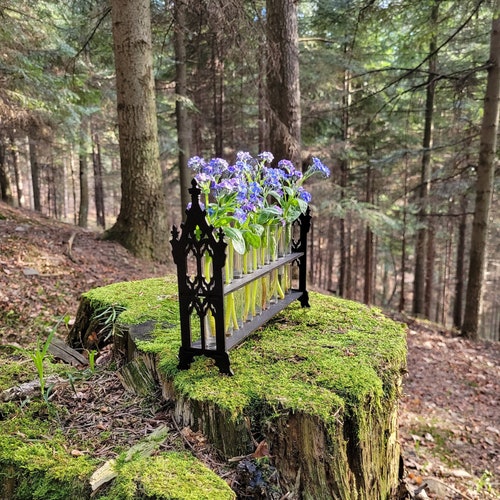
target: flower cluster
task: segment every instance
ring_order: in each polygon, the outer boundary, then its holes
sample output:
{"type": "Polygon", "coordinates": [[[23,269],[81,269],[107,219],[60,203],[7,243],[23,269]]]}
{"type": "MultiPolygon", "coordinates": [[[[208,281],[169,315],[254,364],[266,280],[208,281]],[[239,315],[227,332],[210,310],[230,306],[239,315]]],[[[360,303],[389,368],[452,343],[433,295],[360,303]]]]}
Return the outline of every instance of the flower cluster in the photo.
{"type": "Polygon", "coordinates": [[[327,178],[330,174],[329,169],[317,158],[313,157],[313,164],[303,173],[296,169],[291,161],[284,159],[279,161],[276,167],[271,167],[274,157],[270,152],[262,152],[255,159],[247,152],[238,152],[234,165],[221,158],[213,158],[208,161],[198,156],[192,157],[187,164],[195,173],[195,178],[205,198],[205,205],[209,222],[215,227],[222,227],[225,233],[231,240],[236,251],[241,254],[251,247],[260,247],[264,227],[269,224],[284,224],[292,222],[305,212],[312,195],[304,188],[303,183],[313,175],[319,174],[327,178]]]}

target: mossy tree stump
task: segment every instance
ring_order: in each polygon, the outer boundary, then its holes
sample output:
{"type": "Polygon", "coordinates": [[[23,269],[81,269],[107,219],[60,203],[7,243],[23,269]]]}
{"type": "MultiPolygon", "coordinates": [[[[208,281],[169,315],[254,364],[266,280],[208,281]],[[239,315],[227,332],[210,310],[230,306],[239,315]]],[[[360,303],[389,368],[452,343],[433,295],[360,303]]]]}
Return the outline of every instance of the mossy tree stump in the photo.
{"type": "Polygon", "coordinates": [[[228,458],[251,455],[257,441],[266,441],[270,454],[269,460],[278,470],[281,493],[304,499],[387,499],[392,497],[399,483],[400,453],[397,436],[397,411],[402,377],[406,363],[405,327],[386,318],[377,310],[356,303],[314,293],[310,295],[311,309],[302,309],[299,304],[292,304],[230,354],[234,377],[222,376],[211,360],[199,357],[186,372],[177,370],[177,355],[180,342],[175,276],[113,285],[93,290],[84,295],[77,319],[68,339],[71,347],[85,347],[84,338],[95,340],[100,336],[92,325],[95,318],[92,311],[117,303],[126,310],[117,319],[122,335],[114,339],[134,368],[129,371],[128,383],[133,386],[135,377],[139,380],[138,387],[145,387],[141,380],[155,381],[161,386],[164,399],[175,401],[175,415],[179,424],[202,432],[228,458]]]}

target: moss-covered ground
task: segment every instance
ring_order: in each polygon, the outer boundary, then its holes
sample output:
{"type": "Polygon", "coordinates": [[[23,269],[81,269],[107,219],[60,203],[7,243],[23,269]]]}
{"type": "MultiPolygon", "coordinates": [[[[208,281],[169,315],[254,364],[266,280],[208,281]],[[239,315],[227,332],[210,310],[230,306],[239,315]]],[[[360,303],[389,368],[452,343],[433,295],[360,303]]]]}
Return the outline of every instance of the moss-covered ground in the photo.
{"type": "MultiPolygon", "coordinates": [[[[64,423],[70,421],[69,411],[65,406],[51,400],[49,386],[48,401],[44,399],[37,388],[18,399],[10,401],[0,399],[0,498],[8,500],[62,500],[91,498],[92,493],[89,481],[94,471],[102,465],[102,459],[96,458],[102,444],[98,438],[79,443],[84,452],[75,447],[75,437],[64,423]]],[[[168,451],[157,452],[152,456],[127,456],[122,444],[109,451],[116,456],[116,479],[101,491],[94,492],[92,498],[107,500],[120,500],[140,498],[199,500],[210,499],[233,500],[236,496],[226,483],[191,454],[186,452],[168,451]]],[[[0,350],[0,394],[8,389],[38,379],[37,371],[29,353],[35,346],[22,349],[3,346],[0,350]]],[[[78,384],[94,384],[92,374],[88,369],[83,373],[63,364],[54,362],[48,355],[44,361],[44,377],[56,375],[61,379],[67,380],[77,398],[78,384]]],[[[102,431],[103,440],[106,433],[102,431]]]]}

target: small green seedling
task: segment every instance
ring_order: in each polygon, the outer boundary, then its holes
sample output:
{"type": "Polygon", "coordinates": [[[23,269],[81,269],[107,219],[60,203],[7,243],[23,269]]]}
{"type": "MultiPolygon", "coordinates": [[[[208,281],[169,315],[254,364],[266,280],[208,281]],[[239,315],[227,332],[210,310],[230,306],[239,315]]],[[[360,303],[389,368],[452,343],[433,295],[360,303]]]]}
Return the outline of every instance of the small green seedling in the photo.
{"type": "Polygon", "coordinates": [[[95,350],[91,350],[87,352],[89,353],[88,354],[89,368],[91,373],[93,374],[95,371],[95,357],[97,353],[97,351],[95,350]]]}
{"type": "Polygon", "coordinates": [[[32,351],[28,349],[22,349],[25,353],[29,355],[33,361],[37,370],[40,384],[40,392],[45,401],[48,402],[48,392],[45,388],[45,383],[46,383],[43,364],[53,337],[56,332],[58,327],[63,320],[66,325],[68,325],[70,318],[68,314],[58,321],[54,328],[50,331],[48,337],[43,344],[38,336],[37,341],[36,348],[32,351]]]}
{"type": "Polygon", "coordinates": [[[491,482],[492,476],[493,476],[491,472],[489,470],[485,470],[482,475],[477,482],[477,490],[478,492],[485,491],[489,493],[492,493],[493,489],[491,482]]]}

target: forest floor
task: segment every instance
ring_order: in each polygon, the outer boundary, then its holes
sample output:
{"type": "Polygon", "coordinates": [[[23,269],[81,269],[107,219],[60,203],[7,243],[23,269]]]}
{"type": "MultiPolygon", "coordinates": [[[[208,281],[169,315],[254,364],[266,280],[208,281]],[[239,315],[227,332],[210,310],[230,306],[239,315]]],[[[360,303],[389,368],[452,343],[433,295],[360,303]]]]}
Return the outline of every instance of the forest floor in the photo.
{"type": "MultiPolygon", "coordinates": [[[[394,319],[408,323],[408,373],[405,377],[399,417],[400,438],[405,468],[404,488],[407,498],[469,499],[500,499],[500,343],[472,342],[456,336],[437,325],[391,314],[394,319]]],[[[0,202],[0,346],[8,344],[31,345],[56,319],[68,314],[74,319],[78,306],[80,294],[92,288],[116,282],[165,275],[173,270],[167,265],[157,265],[134,258],[118,244],[100,240],[97,233],[52,220],[29,211],[13,209],[0,202]]],[[[231,481],[234,477],[207,444],[203,437],[184,429],[176,429],[167,406],[152,407],[150,412],[144,412],[144,402],[124,391],[114,373],[103,369],[98,376],[97,382],[81,388],[77,399],[62,392],[55,396],[71,405],[71,419],[63,424],[86,434],[87,440],[105,428],[109,433],[109,440],[102,440],[102,449],[96,455],[108,459],[112,445],[129,443],[161,423],[167,423],[204,462],[231,481]]]]}

